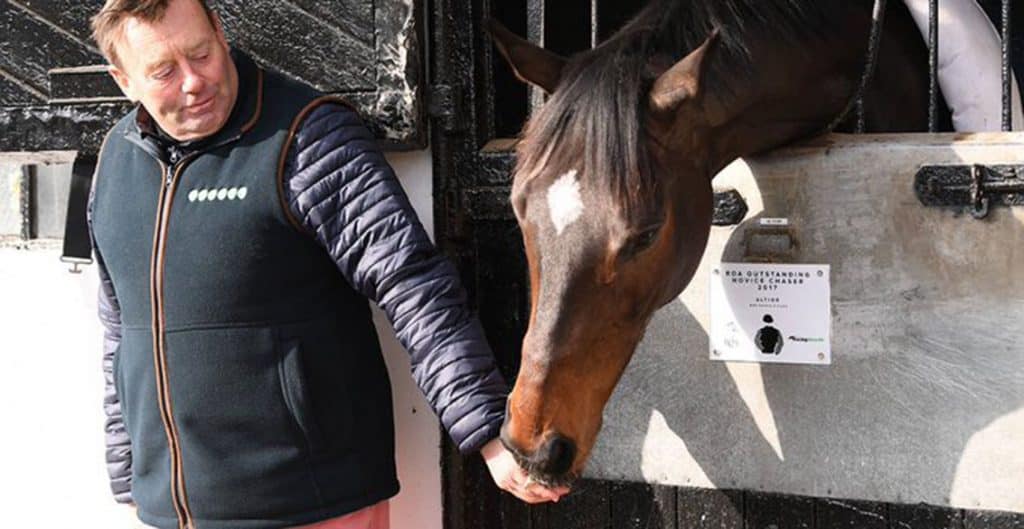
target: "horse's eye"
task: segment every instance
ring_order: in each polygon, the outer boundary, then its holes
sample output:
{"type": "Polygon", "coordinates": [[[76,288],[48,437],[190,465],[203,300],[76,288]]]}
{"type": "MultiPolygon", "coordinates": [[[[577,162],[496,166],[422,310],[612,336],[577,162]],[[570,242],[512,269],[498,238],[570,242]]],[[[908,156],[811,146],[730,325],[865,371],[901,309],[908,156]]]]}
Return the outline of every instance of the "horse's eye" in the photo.
{"type": "Polygon", "coordinates": [[[657,239],[660,232],[661,226],[657,226],[645,230],[630,238],[621,250],[621,257],[628,259],[634,257],[650,247],[657,239]]]}

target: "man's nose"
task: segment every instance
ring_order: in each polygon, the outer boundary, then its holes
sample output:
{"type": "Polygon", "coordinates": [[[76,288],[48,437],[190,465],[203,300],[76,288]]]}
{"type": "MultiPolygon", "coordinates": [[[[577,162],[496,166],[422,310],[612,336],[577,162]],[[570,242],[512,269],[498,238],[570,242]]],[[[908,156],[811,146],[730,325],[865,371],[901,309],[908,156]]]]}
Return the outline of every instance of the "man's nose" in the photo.
{"type": "Polygon", "coordinates": [[[188,66],[183,69],[183,76],[182,91],[187,94],[194,94],[201,93],[205,85],[205,81],[195,70],[188,66]]]}

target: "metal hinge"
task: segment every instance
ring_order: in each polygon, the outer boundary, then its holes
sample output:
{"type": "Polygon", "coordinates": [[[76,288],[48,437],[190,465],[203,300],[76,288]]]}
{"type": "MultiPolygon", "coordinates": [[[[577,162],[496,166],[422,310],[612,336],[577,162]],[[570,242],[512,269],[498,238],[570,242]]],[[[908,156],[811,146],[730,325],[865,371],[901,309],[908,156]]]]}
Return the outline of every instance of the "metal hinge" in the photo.
{"type": "Polygon", "coordinates": [[[444,132],[451,133],[466,130],[466,116],[460,116],[460,110],[463,105],[462,91],[461,87],[444,84],[431,85],[428,100],[428,114],[437,121],[444,132]]]}
{"type": "Polygon", "coordinates": [[[919,170],[915,178],[915,192],[920,202],[926,206],[951,207],[969,211],[974,218],[982,219],[988,216],[991,206],[1024,206],[1024,166],[1016,165],[997,165],[989,166],[974,164],[975,165],[924,166],[919,170]]]}

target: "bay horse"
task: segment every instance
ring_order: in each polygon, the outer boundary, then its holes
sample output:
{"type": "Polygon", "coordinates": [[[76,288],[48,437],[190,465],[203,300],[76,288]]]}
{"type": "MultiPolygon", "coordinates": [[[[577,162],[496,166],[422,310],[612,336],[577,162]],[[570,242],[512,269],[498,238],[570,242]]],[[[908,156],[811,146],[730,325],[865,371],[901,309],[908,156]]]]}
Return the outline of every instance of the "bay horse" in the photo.
{"type": "MultiPolygon", "coordinates": [[[[509,400],[500,438],[534,480],[549,485],[568,485],[580,474],[599,433],[603,409],[657,309],[677,297],[695,274],[709,236],[713,206],[711,178],[731,161],[822,132],[844,111],[861,81],[872,22],[873,0],[652,0],[630,23],[597,47],[567,59],[527,42],[492,20],[487,29],[517,77],[546,91],[551,97],[526,123],[519,143],[510,202],[522,232],[529,269],[531,308],[519,373],[509,400]]],[[[906,8],[895,0],[889,2],[874,81],[865,93],[867,131],[915,131],[927,128],[928,74],[926,48],[906,8]]]]}

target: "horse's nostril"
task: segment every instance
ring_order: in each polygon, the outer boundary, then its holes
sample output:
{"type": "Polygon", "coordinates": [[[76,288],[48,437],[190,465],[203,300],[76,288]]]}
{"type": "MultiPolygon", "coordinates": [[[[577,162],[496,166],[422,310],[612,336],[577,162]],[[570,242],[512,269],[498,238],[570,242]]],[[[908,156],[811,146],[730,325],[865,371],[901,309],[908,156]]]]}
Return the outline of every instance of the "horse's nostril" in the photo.
{"type": "Polygon", "coordinates": [[[554,435],[543,448],[539,458],[542,463],[543,471],[548,474],[555,475],[562,475],[566,473],[571,469],[575,456],[576,447],[573,441],[559,435],[554,435]]]}

